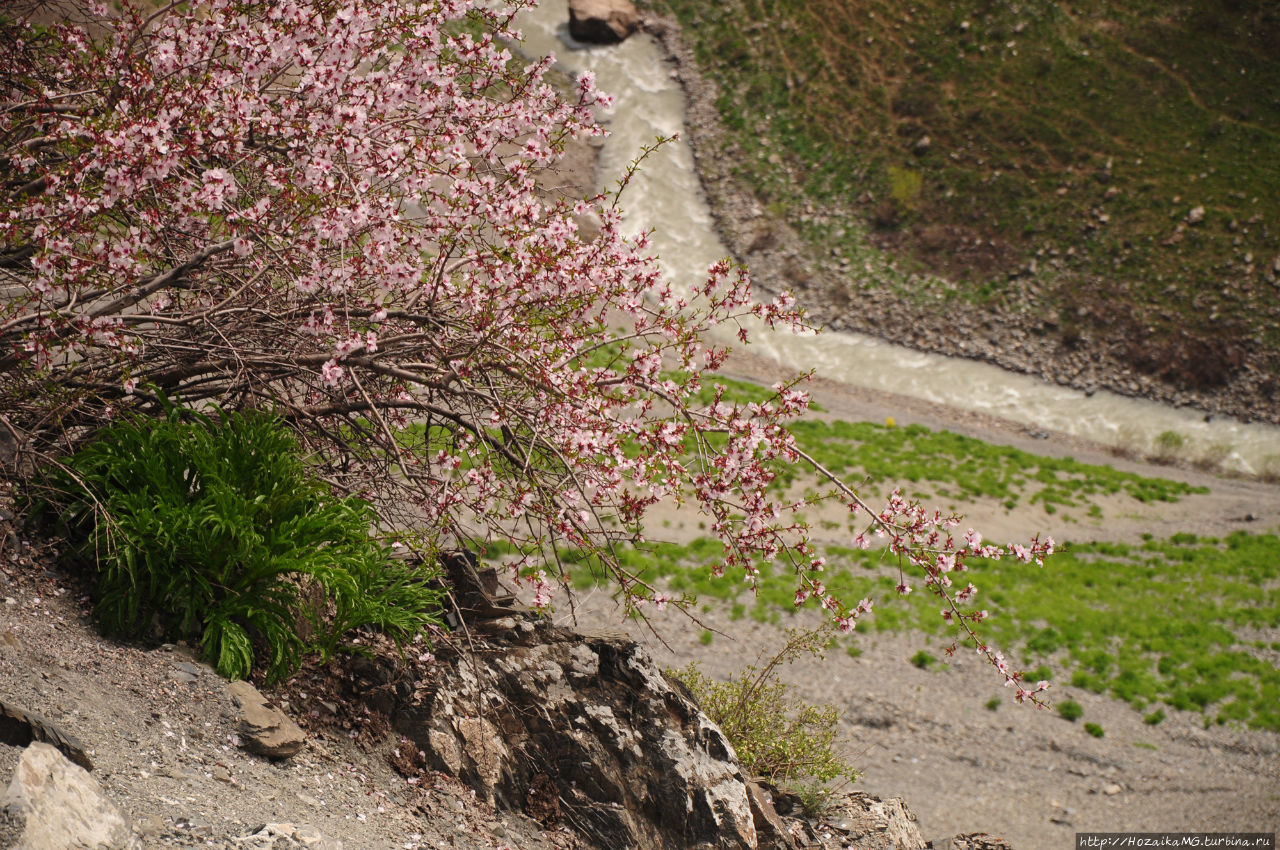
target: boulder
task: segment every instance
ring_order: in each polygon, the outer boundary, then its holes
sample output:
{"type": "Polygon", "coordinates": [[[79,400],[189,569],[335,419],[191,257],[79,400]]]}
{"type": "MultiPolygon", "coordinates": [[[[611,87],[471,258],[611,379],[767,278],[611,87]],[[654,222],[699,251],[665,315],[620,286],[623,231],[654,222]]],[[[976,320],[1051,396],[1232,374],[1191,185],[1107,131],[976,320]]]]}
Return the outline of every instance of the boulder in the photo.
{"type": "Polygon", "coordinates": [[[641,19],[631,0],[569,0],[570,21],[569,26],[570,35],[576,40],[588,43],[611,44],[624,40],[639,28],[641,19]]]}
{"type": "Polygon", "coordinates": [[[246,681],[239,681],[228,684],[228,692],[241,711],[240,729],[244,748],[257,754],[276,759],[288,758],[299,752],[306,743],[306,734],[294,721],[278,708],[270,704],[252,684],[246,681]]]}
{"type": "Polygon", "coordinates": [[[523,811],[549,825],[561,820],[596,846],[618,848],[757,848],[759,841],[747,788],[731,745],[694,703],[668,681],[644,649],[623,635],[581,634],[543,624],[525,623],[467,655],[443,651],[421,690],[397,710],[392,723],[425,753],[432,767],[464,780],[499,808],[523,811]]]}
{"type": "Polygon", "coordinates": [[[3,812],[16,828],[13,850],[140,850],[141,846],[124,816],[105,796],[88,772],[68,759],[54,746],[36,741],[23,751],[3,801],[3,812]]]}
{"type": "Polygon", "coordinates": [[[775,807],[773,795],[756,781],[747,782],[747,788],[753,819],[759,838],[780,847],[795,848],[796,840],[775,807]]]}

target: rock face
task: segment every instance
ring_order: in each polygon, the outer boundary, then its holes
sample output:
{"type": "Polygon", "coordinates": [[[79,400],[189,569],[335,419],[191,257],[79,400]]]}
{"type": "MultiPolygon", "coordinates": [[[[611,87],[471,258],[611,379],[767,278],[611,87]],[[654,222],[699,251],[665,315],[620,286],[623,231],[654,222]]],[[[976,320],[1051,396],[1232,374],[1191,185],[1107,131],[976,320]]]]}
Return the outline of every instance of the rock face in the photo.
{"type": "Polygon", "coordinates": [[[136,850],[140,845],[122,814],[102,793],[93,778],[82,768],[72,763],[51,745],[36,741],[23,752],[3,801],[4,812],[10,819],[22,823],[13,850],[136,850]]]}
{"type": "Polygon", "coordinates": [[[298,753],[305,744],[306,736],[302,729],[282,711],[268,702],[249,682],[237,681],[228,685],[228,692],[242,711],[241,731],[245,748],[258,754],[271,758],[288,758],[298,753]]]}
{"type": "Polygon", "coordinates": [[[630,0],[569,0],[570,19],[569,28],[572,38],[582,42],[608,44],[620,42],[636,31],[640,25],[640,16],[630,0]]]}
{"type": "Polygon", "coordinates": [[[588,635],[522,622],[495,651],[439,659],[426,692],[419,692],[394,720],[397,727],[426,753],[433,767],[464,779],[500,808],[522,810],[550,825],[561,820],[599,848],[754,848],[760,846],[745,783],[731,746],[717,727],[662,674],[645,651],[624,636],[588,635]]]}

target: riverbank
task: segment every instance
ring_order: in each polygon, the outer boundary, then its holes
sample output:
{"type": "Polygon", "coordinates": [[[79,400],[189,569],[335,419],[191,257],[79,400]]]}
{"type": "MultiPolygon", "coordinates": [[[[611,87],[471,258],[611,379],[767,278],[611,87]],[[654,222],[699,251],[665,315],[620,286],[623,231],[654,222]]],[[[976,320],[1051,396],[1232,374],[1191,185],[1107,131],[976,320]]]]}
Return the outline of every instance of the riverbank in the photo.
{"type": "MultiPolygon", "coordinates": [[[[757,286],[769,291],[793,290],[816,324],[834,329],[862,332],[922,351],[977,360],[1089,393],[1104,389],[1115,393],[1252,421],[1280,423],[1280,384],[1253,360],[1242,362],[1222,385],[1203,389],[1179,388],[1128,365],[1134,344],[1131,334],[1118,332],[1107,336],[1082,335],[1067,345],[1058,330],[1059,316],[1046,312],[1027,289],[1015,303],[977,306],[953,299],[941,310],[936,302],[923,304],[917,293],[899,292],[860,278],[860,272],[830,257],[814,257],[792,225],[776,216],[733,174],[734,150],[728,149],[716,105],[717,87],[701,73],[676,21],[651,17],[645,24],[670,59],[685,96],[688,139],[720,237],[738,259],[748,265],[757,286]]],[[[821,216],[823,211],[809,210],[810,215],[821,216]]]]}

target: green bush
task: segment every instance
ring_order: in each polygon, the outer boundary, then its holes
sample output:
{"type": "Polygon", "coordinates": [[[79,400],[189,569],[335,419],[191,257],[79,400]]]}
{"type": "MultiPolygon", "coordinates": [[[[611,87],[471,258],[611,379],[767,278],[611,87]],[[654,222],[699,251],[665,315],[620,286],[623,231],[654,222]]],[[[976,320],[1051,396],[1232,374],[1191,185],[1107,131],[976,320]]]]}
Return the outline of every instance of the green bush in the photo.
{"type": "Polygon", "coordinates": [[[1058,712],[1060,716],[1069,721],[1073,722],[1079,719],[1083,713],[1083,709],[1081,705],[1073,700],[1068,699],[1058,704],[1058,712]]]}
{"type": "Polygon", "coordinates": [[[708,678],[693,664],[679,670],[666,670],[667,674],[685,685],[710,719],[718,725],[733,746],[745,771],[802,790],[817,803],[821,796],[816,788],[840,777],[855,782],[858,773],[833,749],[838,727],[838,712],[833,706],[813,706],[791,698],[786,685],[776,679],[777,668],[804,653],[820,653],[829,640],[824,632],[789,629],[787,644],[761,669],[751,666],[725,683],[708,678]]]}
{"type": "Polygon", "coordinates": [[[1185,445],[1185,439],[1180,433],[1167,429],[1156,436],[1154,442],[1155,452],[1154,457],[1159,462],[1170,463],[1176,459],[1185,445]]]}
{"type": "Polygon", "coordinates": [[[1084,730],[1090,735],[1096,738],[1101,738],[1105,736],[1105,733],[1102,727],[1096,723],[1086,723],[1084,726],[1084,730]]]}
{"type": "Polygon", "coordinates": [[[107,633],[134,639],[198,640],[203,656],[229,679],[248,677],[258,654],[270,682],[295,672],[306,654],[317,653],[324,659],[345,648],[344,635],[368,624],[403,642],[432,622],[439,607],[438,593],[425,587],[428,576],[391,560],[387,549],[370,535],[375,517],[369,504],[357,498],[340,499],[309,473],[291,433],[276,419],[259,413],[204,415],[174,409],[163,419],[132,419],[109,426],[94,441],[41,477],[32,494],[37,516],[51,517],[78,559],[96,569],[96,614],[107,633]]]}
{"type": "Polygon", "coordinates": [[[930,654],[924,650],[919,650],[914,654],[910,660],[913,665],[920,669],[929,669],[937,660],[930,654]]]}

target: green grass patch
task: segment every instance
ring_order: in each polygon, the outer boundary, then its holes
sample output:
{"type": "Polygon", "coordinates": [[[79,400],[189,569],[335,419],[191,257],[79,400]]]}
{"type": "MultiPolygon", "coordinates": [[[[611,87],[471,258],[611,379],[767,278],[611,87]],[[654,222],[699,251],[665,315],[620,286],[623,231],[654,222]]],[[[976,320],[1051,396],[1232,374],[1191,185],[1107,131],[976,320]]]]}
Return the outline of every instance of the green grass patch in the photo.
{"type": "MultiPolygon", "coordinates": [[[[1082,463],[1071,458],[1049,458],[945,431],[934,431],[923,426],[888,427],[873,423],[825,422],[805,419],[791,426],[800,447],[833,472],[849,480],[863,480],[872,485],[889,483],[911,485],[928,482],[937,499],[962,501],[986,497],[1003,502],[1010,511],[1024,501],[1041,505],[1051,514],[1059,507],[1095,509],[1090,497],[1121,493],[1140,502],[1174,502],[1188,494],[1209,492],[1204,488],[1166,479],[1144,477],[1107,467],[1082,463]]],[[[800,466],[780,469],[782,483],[793,484],[803,472],[800,466]]]]}
{"type": "Polygon", "coordinates": [[[914,654],[910,660],[913,666],[923,670],[931,668],[937,661],[936,658],[924,650],[919,650],[914,654]]]}

